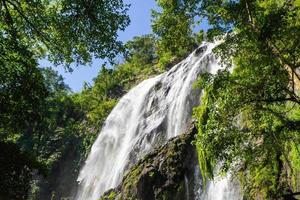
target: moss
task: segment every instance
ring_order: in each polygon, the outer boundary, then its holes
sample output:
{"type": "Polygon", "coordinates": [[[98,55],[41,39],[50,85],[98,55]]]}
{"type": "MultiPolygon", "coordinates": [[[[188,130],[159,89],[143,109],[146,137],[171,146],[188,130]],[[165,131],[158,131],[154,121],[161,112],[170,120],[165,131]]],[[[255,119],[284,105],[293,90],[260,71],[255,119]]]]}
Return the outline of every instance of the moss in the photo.
{"type": "Polygon", "coordinates": [[[114,189],[112,189],[108,191],[98,200],[115,200],[117,199],[118,191],[114,189]]]}
{"type": "Polygon", "coordinates": [[[154,175],[154,172],[150,172],[149,175],[151,177],[155,176],[154,175]]]}
{"type": "Polygon", "coordinates": [[[113,191],[109,194],[108,198],[110,199],[114,199],[116,195],[117,194],[113,191]]]}
{"type": "Polygon", "coordinates": [[[185,188],[184,181],[180,181],[180,182],[176,184],[176,186],[168,188],[165,190],[164,190],[156,196],[156,199],[163,200],[179,200],[186,199],[185,196],[185,188]]]}
{"type": "Polygon", "coordinates": [[[170,199],[174,200],[184,199],[185,192],[184,177],[187,172],[192,166],[192,162],[196,157],[194,147],[190,144],[193,139],[193,134],[184,134],[172,139],[164,145],[156,149],[152,152],[148,154],[134,165],[124,177],[122,182],[118,188],[118,192],[115,199],[124,199],[128,200],[133,199],[133,200],[140,199],[170,199]]]}
{"type": "Polygon", "coordinates": [[[130,197],[130,194],[137,193],[135,192],[136,188],[134,186],[136,185],[139,179],[139,175],[141,174],[143,168],[142,167],[144,166],[135,165],[125,177],[124,177],[122,185],[123,191],[124,194],[122,196],[130,197]]]}

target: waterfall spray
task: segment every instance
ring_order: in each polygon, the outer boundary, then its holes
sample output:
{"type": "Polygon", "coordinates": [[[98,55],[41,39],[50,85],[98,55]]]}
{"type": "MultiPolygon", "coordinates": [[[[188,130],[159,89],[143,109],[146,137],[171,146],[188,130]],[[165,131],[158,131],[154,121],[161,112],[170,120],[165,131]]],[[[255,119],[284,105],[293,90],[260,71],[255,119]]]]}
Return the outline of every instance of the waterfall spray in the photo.
{"type": "Polygon", "coordinates": [[[207,43],[200,47],[187,58],[166,72],[160,75],[144,81],[132,89],[124,96],[120,100],[108,117],[98,137],[93,145],[90,153],[78,177],[79,187],[76,197],[77,200],[97,200],[106,190],[116,187],[121,181],[124,174],[128,169],[147,153],[148,153],[156,147],[164,143],[169,139],[185,132],[190,124],[193,107],[199,104],[200,95],[201,91],[194,89],[193,84],[202,73],[207,72],[215,73],[220,67],[212,51],[215,44],[207,43]]]}

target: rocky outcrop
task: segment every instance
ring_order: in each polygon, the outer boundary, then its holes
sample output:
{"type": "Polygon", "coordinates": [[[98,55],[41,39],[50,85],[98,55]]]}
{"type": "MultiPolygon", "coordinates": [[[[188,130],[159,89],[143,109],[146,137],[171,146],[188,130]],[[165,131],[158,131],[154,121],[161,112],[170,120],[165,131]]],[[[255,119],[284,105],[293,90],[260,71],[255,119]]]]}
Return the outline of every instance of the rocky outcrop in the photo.
{"type": "Polygon", "coordinates": [[[194,186],[195,179],[196,177],[198,185],[199,183],[200,178],[195,176],[195,167],[197,167],[197,158],[195,148],[191,143],[194,137],[195,130],[193,127],[188,133],[174,138],[161,147],[156,149],[151,153],[147,155],[130,169],[128,173],[124,177],[122,183],[116,188],[108,191],[99,199],[104,200],[118,199],[119,200],[133,200],[140,199],[138,200],[170,199],[174,200],[189,199],[194,199],[194,186]]]}

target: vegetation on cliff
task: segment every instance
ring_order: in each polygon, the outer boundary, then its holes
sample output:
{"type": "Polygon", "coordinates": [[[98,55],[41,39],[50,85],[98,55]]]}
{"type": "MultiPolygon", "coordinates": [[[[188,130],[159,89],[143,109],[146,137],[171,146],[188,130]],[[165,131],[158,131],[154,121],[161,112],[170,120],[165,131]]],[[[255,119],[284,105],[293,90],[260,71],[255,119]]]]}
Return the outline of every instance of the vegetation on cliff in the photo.
{"type": "Polygon", "coordinates": [[[101,200],[122,199],[134,200],[137,199],[147,200],[154,199],[160,200],[171,199],[178,200],[185,199],[188,195],[188,198],[193,199],[195,198],[193,191],[195,178],[194,171],[195,167],[197,164],[197,159],[195,147],[191,143],[196,132],[195,127],[187,133],[172,139],[165,144],[147,155],[128,170],[128,172],[124,177],[121,184],[118,187],[108,191],[100,198],[101,200]],[[186,184],[190,185],[187,188],[186,184]],[[185,191],[189,189],[192,191],[185,191]]]}
{"type": "Polygon", "coordinates": [[[63,64],[69,69],[71,63],[83,64],[91,62],[92,57],[102,58],[106,57],[112,61],[114,56],[125,51],[125,47],[117,40],[117,31],[122,30],[128,25],[129,19],[126,13],[128,7],[121,1],[98,1],[91,5],[82,2],[58,1],[54,3],[49,1],[37,1],[33,2],[25,1],[17,2],[5,0],[1,2],[0,39],[1,60],[0,69],[0,111],[1,175],[6,178],[0,180],[1,199],[27,199],[29,193],[29,199],[45,199],[65,197],[70,194],[72,187],[75,182],[80,165],[85,158],[94,139],[104,120],[117,101],[118,98],[138,81],[156,72],[141,64],[154,60],[154,54],[150,55],[153,44],[150,36],[136,38],[128,44],[128,54],[123,65],[117,65],[110,69],[103,68],[96,79],[93,87],[87,85],[81,93],[76,94],[72,93],[61,77],[50,68],[39,68],[37,60],[46,57],[56,65],[63,64]],[[143,78],[143,70],[147,72],[143,78]],[[16,169],[11,173],[9,169],[16,169]]]}
{"type": "MultiPolygon", "coordinates": [[[[18,89],[15,86],[17,80],[23,81],[27,77],[20,73],[20,80],[13,74],[3,79],[6,85],[11,84],[12,89],[2,90],[3,98],[2,104],[4,108],[15,109],[15,111],[9,110],[1,115],[1,141],[4,145],[9,142],[13,143],[24,152],[31,154],[35,161],[41,163],[38,168],[31,168],[27,170],[28,174],[27,183],[23,182],[25,187],[18,187],[24,191],[12,190],[8,195],[12,196],[22,193],[23,195],[22,199],[26,199],[30,183],[34,191],[31,191],[30,199],[68,197],[72,189],[75,186],[79,168],[86,157],[93,142],[98,134],[105,119],[120,97],[127,92],[130,88],[148,77],[161,72],[161,69],[155,68],[156,57],[153,36],[148,35],[137,37],[130,41],[126,45],[126,52],[123,63],[114,65],[110,67],[102,67],[98,75],[94,80],[94,86],[86,85],[81,93],[72,93],[67,85],[63,82],[63,78],[50,68],[32,68],[36,71],[26,72],[26,66],[24,66],[24,73],[28,73],[28,79],[37,79],[27,83],[29,84],[34,83],[41,84],[41,93],[36,95],[34,90],[32,94],[22,88],[18,89]],[[25,100],[30,99],[20,106],[20,100],[22,94],[25,100]],[[34,169],[38,169],[43,173],[38,176],[34,173],[34,169]],[[28,103],[28,113],[25,113],[26,110],[25,103],[28,103]],[[36,178],[42,175],[45,179],[36,178]],[[41,94],[46,94],[42,99],[41,94]],[[36,100],[29,95],[34,95],[36,100]],[[38,76],[33,76],[35,72],[38,76]],[[64,169],[68,169],[66,174],[64,169]],[[33,182],[31,177],[34,177],[33,182]]],[[[11,182],[11,186],[20,184],[18,179],[14,178],[11,182]]],[[[27,168],[23,163],[18,163],[20,170],[24,167],[27,168]]],[[[3,168],[2,174],[8,174],[7,168],[3,168]]],[[[13,64],[10,69],[8,60],[7,63],[8,70],[13,70],[13,64]]],[[[2,184],[4,192],[8,184],[2,184]]],[[[15,165],[14,161],[7,160],[13,166],[15,165]]],[[[6,153],[3,158],[8,157],[10,153],[6,153]]],[[[26,85],[20,83],[20,87],[26,87],[26,85]]],[[[30,85],[28,89],[34,89],[30,85]]],[[[14,60],[15,64],[19,60],[14,60]]]]}
{"type": "MultiPolygon", "coordinates": [[[[71,182],[75,183],[79,167],[96,137],[106,117],[122,95],[142,80],[164,71],[184,57],[201,42],[204,36],[211,40],[217,36],[223,41],[215,51],[220,57],[226,68],[215,75],[206,74],[198,81],[197,86],[205,90],[201,106],[195,109],[194,116],[197,120],[198,131],[196,142],[201,170],[205,178],[213,179],[216,165],[220,166],[221,172],[231,171],[242,183],[245,197],[250,199],[259,197],[266,199],[290,198],[291,193],[300,192],[300,137],[300,99],[299,95],[300,81],[300,0],[244,0],[236,1],[222,0],[218,1],[200,0],[155,0],[160,8],[153,12],[153,35],[138,36],[124,46],[117,39],[117,30],[123,30],[130,23],[126,13],[128,6],[121,1],[92,1],[93,5],[81,1],[23,1],[3,0],[0,4],[0,141],[1,159],[0,172],[4,178],[0,180],[0,199],[26,199],[30,192],[29,199],[66,197],[71,191],[71,182]],[[81,93],[72,93],[61,77],[53,69],[38,66],[38,59],[46,58],[56,65],[62,64],[71,71],[70,63],[85,64],[90,63],[93,57],[106,58],[114,64],[102,67],[92,86],[86,85],[81,93]],[[194,30],[202,19],[209,21],[209,29],[205,34],[202,30],[197,34],[194,30]],[[118,62],[113,58],[123,52],[122,61],[118,62]],[[61,177],[60,184],[55,177],[61,177]],[[14,169],[13,173],[8,169],[14,169]]],[[[136,174],[129,173],[125,178],[123,187],[137,195],[133,183],[145,175],[148,181],[154,181],[152,171],[143,174],[143,162],[138,162],[136,174]],[[127,181],[130,177],[138,178],[131,183],[127,181]]],[[[154,195],[160,194],[155,190],[154,195]]]]}
{"type": "Polygon", "coordinates": [[[205,90],[205,94],[201,99],[202,105],[195,110],[194,116],[197,120],[199,133],[196,140],[201,170],[205,177],[212,180],[217,163],[221,168],[221,174],[230,171],[235,175],[239,177],[243,186],[245,197],[250,198],[260,197],[265,199],[284,198],[290,198],[293,192],[299,192],[299,161],[300,101],[299,93],[300,83],[300,45],[299,41],[300,29],[300,0],[270,0],[266,1],[254,0],[229,1],[225,0],[218,1],[199,0],[170,1],[156,0],[163,10],[154,13],[154,30],[160,37],[158,45],[165,52],[180,55],[182,41],[191,40],[191,30],[202,20],[208,21],[209,25],[206,35],[207,39],[212,40],[217,37],[223,41],[215,50],[221,61],[226,67],[215,75],[206,74],[198,81],[197,86],[205,90]],[[176,23],[177,20],[183,20],[182,24],[176,23]]]}
{"type": "Polygon", "coordinates": [[[208,34],[212,36],[222,35],[224,42],[216,49],[216,53],[221,56],[223,64],[228,64],[225,70],[220,71],[215,76],[209,75],[202,77],[198,85],[205,89],[205,94],[202,98],[202,105],[196,109],[194,115],[198,121],[197,149],[202,173],[208,178],[213,178],[215,169],[218,164],[223,172],[230,171],[240,178],[243,188],[245,197],[252,199],[259,197],[265,199],[274,199],[287,198],[292,192],[299,192],[299,186],[291,181],[299,178],[299,172],[298,159],[300,155],[298,149],[300,142],[299,138],[300,128],[300,102],[299,89],[300,73],[299,69],[300,63],[300,36],[300,1],[252,1],[246,0],[244,1],[221,1],[215,2],[203,1],[200,9],[207,18],[212,26],[208,34]]]}

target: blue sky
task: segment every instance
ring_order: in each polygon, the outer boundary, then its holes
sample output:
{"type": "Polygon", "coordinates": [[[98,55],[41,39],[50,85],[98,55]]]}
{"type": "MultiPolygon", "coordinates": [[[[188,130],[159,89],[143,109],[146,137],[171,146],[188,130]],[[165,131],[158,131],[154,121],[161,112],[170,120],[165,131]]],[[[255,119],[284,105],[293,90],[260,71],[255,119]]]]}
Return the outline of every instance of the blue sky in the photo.
{"type": "MultiPolygon", "coordinates": [[[[125,42],[131,39],[135,36],[143,35],[146,34],[151,33],[151,9],[155,9],[156,5],[155,0],[125,0],[126,4],[131,4],[130,8],[128,12],[129,16],[130,16],[131,22],[124,32],[119,32],[119,39],[124,42],[125,42]]],[[[91,66],[87,65],[83,66],[74,67],[72,73],[66,72],[64,68],[59,66],[60,67],[54,67],[55,71],[56,70],[64,77],[65,81],[71,88],[75,92],[79,92],[83,87],[84,82],[91,84],[93,83],[92,78],[96,77],[101,67],[102,61],[100,60],[94,60],[91,66]]],[[[48,61],[43,60],[39,63],[42,67],[53,66],[48,61]]]]}
{"type": "MultiPolygon", "coordinates": [[[[159,8],[156,5],[155,0],[124,0],[126,4],[131,4],[130,8],[128,12],[129,16],[130,16],[131,22],[124,32],[119,32],[119,39],[124,42],[131,40],[135,36],[143,35],[148,34],[152,32],[151,27],[151,9],[155,9],[159,8]]],[[[73,72],[66,72],[64,68],[60,66],[53,68],[58,71],[65,79],[65,83],[69,85],[74,92],[78,92],[82,90],[84,82],[91,84],[93,83],[92,79],[97,76],[103,62],[100,60],[94,60],[91,66],[89,65],[73,67],[73,72]]],[[[43,67],[53,66],[52,64],[45,60],[41,60],[39,64],[43,67]]],[[[203,23],[198,27],[196,27],[195,31],[202,28],[205,29],[207,28],[207,23],[203,23]]]]}

